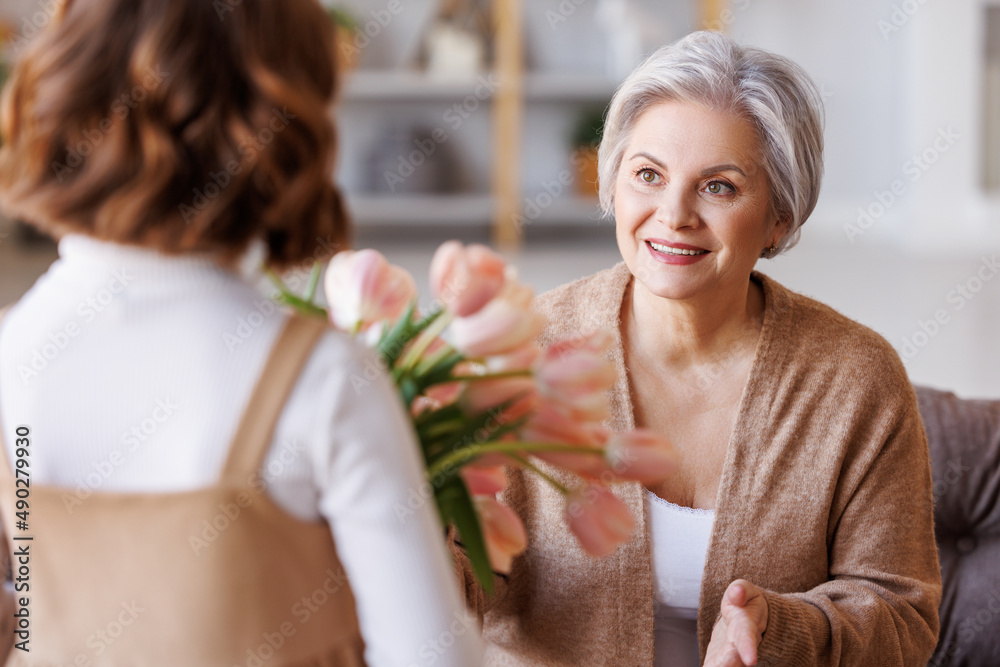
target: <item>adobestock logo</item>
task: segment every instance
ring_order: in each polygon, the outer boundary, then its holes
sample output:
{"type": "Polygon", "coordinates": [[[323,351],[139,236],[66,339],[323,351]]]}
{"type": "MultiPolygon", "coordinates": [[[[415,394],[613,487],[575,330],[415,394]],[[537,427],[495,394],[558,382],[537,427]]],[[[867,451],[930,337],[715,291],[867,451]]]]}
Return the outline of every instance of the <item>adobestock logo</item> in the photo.
{"type": "Polygon", "coordinates": [[[932,317],[926,320],[918,320],[918,328],[909,336],[904,337],[899,351],[901,356],[908,361],[912,359],[940,333],[944,326],[951,322],[954,313],[961,311],[982,290],[986,283],[992,280],[1000,271],[1000,262],[995,255],[982,257],[979,265],[967,279],[955,285],[946,295],[946,302],[951,305],[951,309],[940,308],[935,311],[932,317]]]}
{"type": "Polygon", "coordinates": [[[267,126],[259,128],[256,134],[243,140],[237,148],[241,160],[232,159],[219,172],[210,172],[208,181],[201,187],[192,189],[192,198],[189,203],[181,203],[178,209],[185,223],[189,224],[230,186],[234,178],[242,174],[245,169],[252,169],[276,137],[291,125],[291,121],[295,120],[297,115],[285,109],[273,108],[267,126]]]}
{"type": "MultiPolygon", "coordinates": [[[[393,192],[419,169],[438,150],[439,146],[449,141],[451,135],[442,127],[438,126],[430,130],[424,138],[413,139],[415,149],[406,154],[398,156],[398,164],[394,170],[384,170],[383,177],[389,190],[393,192]]],[[[474,91],[460,102],[456,102],[442,116],[442,121],[447,124],[451,132],[457,131],[467,119],[484,106],[496,92],[500,84],[494,73],[479,77],[474,91]]]]}
{"type": "MultiPolygon", "coordinates": [[[[48,334],[46,342],[40,347],[30,351],[31,357],[29,363],[23,363],[18,366],[18,374],[25,385],[46,370],[84,329],[77,320],[70,320],[59,329],[48,334]]],[[[82,319],[84,324],[90,324],[113,303],[117,298],[135,279],[125,268],[111,273],[112,277],[103,288],[80,303],[77,308],[77,313],[82,319]]]]}
{"type": "Polygon", "coordinates": [[[958,140],[962,137],[949,126],[948,128],[938,128],[936,137],[928,146],[918,153],[913,154],[901,167],[902,177],[893,180],[887,189],[873,192],[874,200],[865,207],[858,207],[858,216],[855,222],[845,224],[843,228],[848,240],[853,244],[856,238],[863,235],[876,224],[908,191],[909,184],[914,184],[920,181],[924,176],[958,140]]]}
{"type": "Polygon", "coordinates": [[[110,451],[107,457],[100,461],[92,462],[91,466],[92,470],[84,475],[77,474],[74,478],[76,485],[73,494],[66,490],[61,497],[65,508],[70,515],[98,490],[129,460],[131,455],[151,440],[164,424],[171,420],[181,406],[169,398],[155,400],[155,406],[147,417],[121,434],[122,447],[110,451]]]}
{"type": "Polygon", "coordinates": [[[170,73],[163,70],[159,65],[148,68],[141,82],[115,99],[111,107],[111,112],[114,117],[106,117],[93,127],[82,132],[82,138],[67,146],[65,162],[53,162],[51,166],[60,184],[74,174],[76,170],[85,164],[86,160],[103,141],[125,121],[133,111],[169,77],[170,73]]]}
{"type": "Polygon", "coordinates": [[[893,3],[891,7],[891,11],[888,19],[879,19],[876,23],[877,28],[885,41],[888,41],[891,35],[901,30],[928,0],[904,0],[900,3],[893,3]]]}

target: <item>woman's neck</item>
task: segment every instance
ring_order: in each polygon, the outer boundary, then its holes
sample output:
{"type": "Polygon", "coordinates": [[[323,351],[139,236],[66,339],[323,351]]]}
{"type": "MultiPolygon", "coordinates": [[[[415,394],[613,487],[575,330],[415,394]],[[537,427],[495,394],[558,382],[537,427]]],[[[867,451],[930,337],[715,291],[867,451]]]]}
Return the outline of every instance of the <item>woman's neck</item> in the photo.
{"type": "Polygon", "coordinates": [[[760,331],[764,308],[764,299],[762,287],[753,280],[747,280],[745,287],[703,294],[688,300],[677,300],[661,297],[649,292],[641,282],[633,279],[626,296],[628,347],[645,362],[672,368],[685,367],[716,360],[744,347],[753,349],[760,331]]]}

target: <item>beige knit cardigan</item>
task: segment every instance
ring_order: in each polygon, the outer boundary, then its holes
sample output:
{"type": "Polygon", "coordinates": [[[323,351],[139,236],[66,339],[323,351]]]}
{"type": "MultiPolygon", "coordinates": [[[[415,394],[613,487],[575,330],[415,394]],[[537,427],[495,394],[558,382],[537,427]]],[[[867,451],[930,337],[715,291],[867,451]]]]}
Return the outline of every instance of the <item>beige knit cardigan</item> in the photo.
{"type": "MultiPolygon", "coordinates": [[[[741,577],[765,589],[770,618],[760,646],[759,665],[860,665],[881,667],[926,665],[937,640],[941,581],[932,523],[932,490],[927,444],[914,393],[898,355],[882,337],[815,301],[792,292],[762,274],[754,273],[765,294],[765,310],[759,340],[725,459],[701,590],[698,629],[702,661],[726,586],[741,577]]],[[[508,488],[501,497],[525,522],[531,544],[504,580],[497,576],[497,594],[488,601],[476,583],[460,548],[454,546],[469,605],[481,615],[488,647],[486,665],[650,666],[654,658],[654,616],[652,574],[642,487],[637,483],[618,484],[616,491],[638,519],[632,539],[604,560],[587,556],[565,526],[563,497],[532,475],[510,471],[508,488]]],[[[620,377],[611,393],[613,430],[635,427],[620,324],[621,307],[632,277],[623,263],[615,267],[548,292],[536,301],[550,322],[542,343],[602,327],[615,337],[611,355],[620,377]]]]}

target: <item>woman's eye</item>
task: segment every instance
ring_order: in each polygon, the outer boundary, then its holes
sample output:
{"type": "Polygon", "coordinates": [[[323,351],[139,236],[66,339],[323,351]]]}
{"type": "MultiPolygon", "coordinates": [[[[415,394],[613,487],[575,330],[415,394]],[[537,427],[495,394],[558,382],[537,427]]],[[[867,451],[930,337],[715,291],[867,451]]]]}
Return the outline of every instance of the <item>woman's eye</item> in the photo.
{"type": "Polygon", "coordinates": [[[714,181],[707,185],[707,191],[714,195],[727,194],[733,192],[732,186],[722,182],[714,181]]]}
{"type": "Polygon", "coordinates": [[[653,171],[649,169],[644,169],[639,172],[640,179],[645,183],[651,184],[656,182],[657,178],[657,174],[653,171]]]}

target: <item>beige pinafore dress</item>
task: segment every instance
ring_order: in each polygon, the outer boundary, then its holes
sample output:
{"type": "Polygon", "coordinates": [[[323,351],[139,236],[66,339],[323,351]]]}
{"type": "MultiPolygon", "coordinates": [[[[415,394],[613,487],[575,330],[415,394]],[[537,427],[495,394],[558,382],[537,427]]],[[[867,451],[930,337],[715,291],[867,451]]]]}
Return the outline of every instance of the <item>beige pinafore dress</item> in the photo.
{"type": "MultiPolygon", "coordinates": [[[[95,493],[69,510],[62,497],[65,490],[29,485],[27,530],[19,529],[16,504],[18,483],[0,439],[0,504],[8,555],[27,549],[27,590],[14,595],[28,598],[28,653],[13,648],[5,665],[144,667],[362,667],[363,649],[352,593],[336,552],[329,525],[302,521],[282,511],[252,479],[257,475],[270,444],[275,424],[307,358],[325,329],[324,322],[292,316],[269,357],[234,437],[218,484],[191,492],[138,494],[95,493]]],[[[0,437],[17,438],[20,423],[0,427],[0,437]]],[[[28,457],[47,445],[28,436],[28,457]]],[[[21,555],[11,560],[14,580],[22,573],[21,555]]]]}

